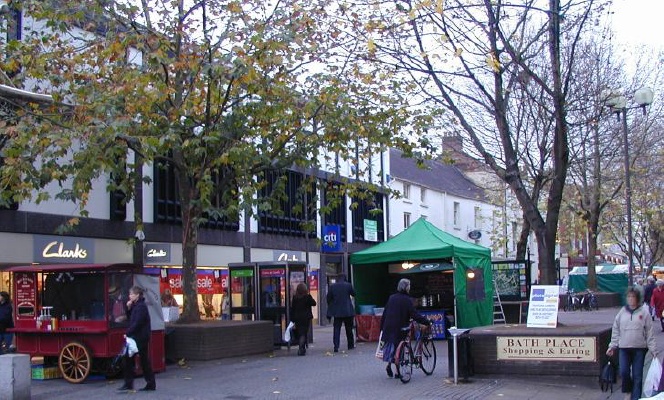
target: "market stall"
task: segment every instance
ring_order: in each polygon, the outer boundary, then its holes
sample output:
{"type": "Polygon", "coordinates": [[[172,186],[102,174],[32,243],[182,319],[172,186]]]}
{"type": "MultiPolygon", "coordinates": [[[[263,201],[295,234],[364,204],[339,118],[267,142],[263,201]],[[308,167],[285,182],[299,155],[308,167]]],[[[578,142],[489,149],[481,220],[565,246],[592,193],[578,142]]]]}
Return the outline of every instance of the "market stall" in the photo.
{"type": "Polygon", "coordinates": [[[417,301],[418,310],[431,314],[440,325],[449,315],[458,328],[470,328],[480,326],[491,325],[493,321],[493,291],[490,249],[464,241],[439,229],[421,217],[407,229],[389,240],[367,249],[354,253],[349,257],[352,268],[352,278],[357,294],[356,301],[357,305],[374,304],[382,307],[393,292],[399,279],[406,277],[411,280],[411,293],[417,301]]]}
{"type": "Polygon", "coordinates": [[[83,382],[93,370],[109,376],[119,374],[118,365],[112,362],[124,345],[124,336],[129,323],[124,305],[128,298],[129,289],[135,285],[142,286],[150,314],[152,332],[149,349],[153,370],[157,372],[165,370],[164,343],[164,324],[159,295],[159,277],[140,274],[140,268],[130,264],[65,264],[43,265],[32,265],[11,267],[7,269],[13,274],[14,290],[14,306],[16,345],[18,353],[26,353],[43,360],[45,366],[50,365],[57,366],[62,377],[73,383],[83,382]]]}

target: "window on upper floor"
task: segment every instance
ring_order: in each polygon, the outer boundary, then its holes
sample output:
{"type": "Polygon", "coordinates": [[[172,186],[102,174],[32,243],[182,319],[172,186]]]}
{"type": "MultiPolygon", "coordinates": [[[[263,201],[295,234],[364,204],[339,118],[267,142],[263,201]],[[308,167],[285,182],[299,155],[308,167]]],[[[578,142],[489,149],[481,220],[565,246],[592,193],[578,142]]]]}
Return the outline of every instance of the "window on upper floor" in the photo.
{"type": "Polygon", "coordinates": [[[474,209],[474,225],[475,229],[481,229],[482,227],[482,212],[481,207],[477,206],[474,209]]]}
{"type": "Polygon", "coordinates": [[[406,199],[410,199],[410,195],[411,185],[406,183],[404,183],[403,188],[403,198],[406,199]]]}
{"type": "Polygon", "coordinates": [[[460,210],[460,203],[458,202],[454,202],[453,205],[453,223],[454,227],[458,228],[460,224],[460,217],[461,219],[460,210]]]}
{"type": "Polygon", "coordinates": [[[270,204],[270,209],[259,210],[258,232],[303,237],[309,232],[309,236],[314,236],[316,231],[316,225],[311,232],[311,223],[316,223],[316,212],[315,183],[311,180],[305,180],[304,174],[289,170],[285,171],[266,171],[262,178],[266,183],[260,191],[259,196],[270,204]]]}
{"type": "MultiPolygon", "coordinates": [[[[178,187],[175,168],[168,162],[155,163],[154,172],[154,221],[157,223],[165,223],[178,225],[182,225],[181,212],[181,206],[179,198],[178,187]]],[[[222,171],[212,174],[211,179],[214,183],[215,187],[212,192],[211,197],[211,204],[214,209],[222,210],[228,208],[222,195],[224,191],[229,191],[233,181],[230,179],[230,185],[228,176],[222,171]]],[[[203,217],[207,221],[201,226],[210,229],[218,229],[234,231],[239,231],[239,215],[225,216],[213,215],[213,213],[204,213],[203,217]]]]}
{"type": "Polygon", "coordinates": [[[511,251],[516,251],[516,247],[519,237],[519,231],[517,222],[513,222],[511,223],[512,229],[512,242],[511,251]]]}
{"type": "Polygon", "coordinates": [[[405,212],[404,211],[403,218],[403,228],[406,229],[411,225],[411,213],[405,212]]]}
{"type": "Polygon", "coordinates": [[[22,22],[22,14],[20,10],[13,6],[11,0],[4,8],[3,12],[0,12],[0,30],[3,34],[2,41],[6,43],[12,40],[21,40],[22,22]]]}
{"type": "Polygon", "coordinates": [[[427,190],[426,188],[422,187],[420,190],[420,201],[422,204],[426,204],[427,190]]]}
{"type": "Polygon", "coordinates": [[[353,242],[360,243],[371,243],[365,239],[364,220],[371,220],[376,221],[376,234],[378,242],[384,241],[384,227],[383,194],[379,193],[373,193],[369,192],[359,196],[351,198],[352,203],[351,207],[352,213],[353,242]]]}

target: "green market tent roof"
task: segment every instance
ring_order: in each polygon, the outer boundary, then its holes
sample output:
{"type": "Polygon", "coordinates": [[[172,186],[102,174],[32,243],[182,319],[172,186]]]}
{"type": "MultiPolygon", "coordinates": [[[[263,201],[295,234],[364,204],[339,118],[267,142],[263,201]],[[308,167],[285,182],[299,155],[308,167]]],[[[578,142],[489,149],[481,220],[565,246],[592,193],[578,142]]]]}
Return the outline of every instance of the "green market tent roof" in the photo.
{"type": "Polygon", "coordinates": [[[424,219],[420,218],[408,228],[391,239],[364,250],[351,254],[350,259],[351,264],[367,264],[388,263],[402,261],[412,261],[464,257],[491,257],[490,249],[465,241],[441,230],[424,219]]]}

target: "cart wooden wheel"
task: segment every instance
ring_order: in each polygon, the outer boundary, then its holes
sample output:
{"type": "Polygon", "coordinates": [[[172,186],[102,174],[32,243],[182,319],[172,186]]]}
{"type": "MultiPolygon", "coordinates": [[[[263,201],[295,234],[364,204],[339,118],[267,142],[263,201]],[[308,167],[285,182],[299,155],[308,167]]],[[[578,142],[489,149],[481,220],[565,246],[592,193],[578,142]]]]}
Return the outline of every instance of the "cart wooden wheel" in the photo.
{"type": "Polygon", "coordinates": [[[92,359],[89,351],[83,344],[76,342],[69,343],[61,350],[58,361],[59,368],[63,376],[63,378],[72,383],[81,383],[87,378],[90,372],[92,364],[92,359]]]}

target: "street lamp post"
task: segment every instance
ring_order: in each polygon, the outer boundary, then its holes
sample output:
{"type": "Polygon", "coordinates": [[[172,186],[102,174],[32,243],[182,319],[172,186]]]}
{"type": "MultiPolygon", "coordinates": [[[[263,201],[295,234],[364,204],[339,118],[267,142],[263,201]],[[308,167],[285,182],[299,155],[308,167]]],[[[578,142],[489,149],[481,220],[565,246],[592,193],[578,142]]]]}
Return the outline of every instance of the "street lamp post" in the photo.
{"type": "Polygon", "coordinates": [[[632,221],[631,188],[630,158],[629,153],[628,127],[627,122],[627,109],[641,108],[645,114],[647,106],[652,103],[654,95],[652,90],[648,88],[642,88],[635,91],[633,97],[638,106],[636,107],[627,107],[627,99],[621,95],[610,94],[605,97],[606,103],[618,116],[619,120],[622,119],[623,151],[624,158],[626,217],[627,221],[627,246],[628,266],[629,286],[633,285],[633,273],[634,269],[633,260],[633,244],[632,221]]]}

